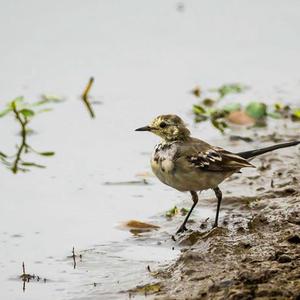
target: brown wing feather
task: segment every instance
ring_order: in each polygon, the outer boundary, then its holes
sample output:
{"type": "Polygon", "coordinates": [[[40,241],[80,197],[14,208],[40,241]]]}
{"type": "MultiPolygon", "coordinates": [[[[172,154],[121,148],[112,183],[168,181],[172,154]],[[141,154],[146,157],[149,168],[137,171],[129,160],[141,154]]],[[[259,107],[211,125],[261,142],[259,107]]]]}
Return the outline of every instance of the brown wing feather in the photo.
{"type": "Polygon", "coordinates": [[[192,166],[203,170],[224,172],[231,171],[237,171],[244,167],[255,167],[245,159],[235,154],[218,147],[214,147],[210,145],[199,140],[194,139],[192,143],[189,146],[189,151],[185,151],[185,158],[192,166]]]}

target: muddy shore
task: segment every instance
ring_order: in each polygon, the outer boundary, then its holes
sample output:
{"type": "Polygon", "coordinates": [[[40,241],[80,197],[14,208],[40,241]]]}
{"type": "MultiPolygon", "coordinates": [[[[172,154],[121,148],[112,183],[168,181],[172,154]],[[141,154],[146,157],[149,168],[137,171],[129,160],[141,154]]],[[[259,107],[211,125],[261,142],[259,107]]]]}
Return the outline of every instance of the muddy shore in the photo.
{"type": "MultiPolygon", "coordinates": [[[[179,237],[176,242],[182,247],[182,253],[177,261],[166,268],[158,271],[155,276],[159,283],[159,291],[155,294],[154,299],[271,299],[300,299],[300,174],[299,165],[300,157],[299,146],[287,149],[273,152],[256,159],[255,163],[258,167],[254,175],[235,175],[223,185],[229,189],[240,186],[240,193],[226,193],[222,203],[222,208],[225,214],[221,220],[219,228],[211,230],[211,222],[193,222],[190,226],[190,230],[179,237]],[[251,185],[256,192],[251,196],[240,196],[244,193],[241,187],[251,185]]],[[[264,142],[270,142],[275,136],[266,138],[259,137],[264,142]]],[[[206,202],[212,204],[213,199],[201,200],[203,206],[206,202]]],[[[289,135],[291,139],[298,139],[297,134],[293,130],[294,135],[289,135]]],[[[277,142],[286,138],[280,135],[277,142]]]]}

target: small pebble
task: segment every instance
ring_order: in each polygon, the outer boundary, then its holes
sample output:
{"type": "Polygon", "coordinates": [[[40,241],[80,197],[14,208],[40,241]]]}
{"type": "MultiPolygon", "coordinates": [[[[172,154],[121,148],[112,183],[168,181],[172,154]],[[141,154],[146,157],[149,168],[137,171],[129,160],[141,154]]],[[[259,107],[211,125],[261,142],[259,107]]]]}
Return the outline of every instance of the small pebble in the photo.
{"type": "Polygon", "coordinates": [[[279,256],[278,261],[280,263],[287,263],[292,261],[292,258],[289,256],[285,254],[283,254],[279,256]]]}
{"type": "Polygon", "coordinates": [[[300,243],[300,239],[299,235],[294,235],[292,236],[291,236],[287,239],[289,243],[295,244],[299,244],[300,243]]]}

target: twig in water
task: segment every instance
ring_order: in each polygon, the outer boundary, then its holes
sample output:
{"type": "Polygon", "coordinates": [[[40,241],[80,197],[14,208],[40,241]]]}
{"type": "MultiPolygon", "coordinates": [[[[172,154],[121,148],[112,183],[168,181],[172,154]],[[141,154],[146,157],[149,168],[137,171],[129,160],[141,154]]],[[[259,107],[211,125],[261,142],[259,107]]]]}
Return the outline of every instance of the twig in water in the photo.
{"type": "Polygon", "coordinates": [[[73,246],[72,252],[73,264],[74,270],[76,267],[76,257],[74,247],[73,246]]]}
{"type": "Polygon", "coordinates": [[[26,152],[27,144],[26,138],[27,136],[27,129],[26,127],[28,123],[28,119],[24,116],[24,119],[22,119],[22,118],[16,107],[16,106],[15,102],[12,103],[13,109],[13,113],[14,111],[15,116],[19,123],[21,127],[21,139],[22,137],[21,143],[16,154],[16,158],[13,164],[12,169],[13,173],[17,173],[17,172],[19,169],[19,164],[21,157],[22,153],[25,149],[26,152]]]}
{"type": "Polygon", "coordinates": [[[24,278],[25,273],[26,275],[25,269],[25,265],[23,261],[22,266],[23,274],[22,274],[24,278]]]}
{"type": "Polygon", "coordinates": [[[25,267],[25,265],[23,261],[22,264],[22,272],[23,272],[21,276],[19,277],[22,279],[23,283],[22,289],[24,293],[25,292],[26,286],[26,282],[29,282],[30,278],[31,280],[31,276],[30,274],[26,274],[25,267]]]}
{"type": "Polygon", "coordinates": [[[81,97],[81,98],[86,106],[91,116],[91,118],[95,118],[95,115],[90,102],[89,99],[89,92],[94,81],[94,77],[91,77],[81,97]]]}

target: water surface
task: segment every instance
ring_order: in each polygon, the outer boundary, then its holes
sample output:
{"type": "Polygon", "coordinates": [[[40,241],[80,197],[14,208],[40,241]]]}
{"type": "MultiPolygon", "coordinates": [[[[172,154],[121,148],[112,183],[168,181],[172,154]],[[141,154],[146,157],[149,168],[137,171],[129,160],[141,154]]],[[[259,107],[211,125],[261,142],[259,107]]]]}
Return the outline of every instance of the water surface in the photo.
{"type": "MultiPolygon", "coordinates": [[[[158,139],[150,134],[135,133],[134,129],[144,125],[159,113],[179,113],[191,126],[194,134],[206,140],[227,144],[209,124],[193,125],[190,109],[195,100],[189,92],[197,83],[206,88],[218,86],[226,82],[244,82],[252,87],[250,94],[231,97],[240,101],[262,99],[266,101],[286,100],[294,103],[298,101],[299,77],[299,1],[263,1],[241,2],[232,1],[183,1],[181,5],[176,1],[55,1],[24,1],[0,1],[1,36],[0,57],[0,106],[16,96],[23,95],[29,100],[36,100],[41,93],[53,93],[64,97],[66,101],[53,107],[55,111],[36,117],[31,126],[38,132],[30,137],[30,142],[36,149],[56,151],[55,157],[40,159],[48,168],[33,170],[29,173],[15,175],[1,167],[0,176],[1,186],[0,217],[0,284],[2,297],[9,299],[121,299],[128,296],[119,292],[152,279],[146,269],[147,265],[156,266],[174,259],[178,253],[169,238],[180,221],[166,222],[164,212],[175,205],[188,206],[187,195],[172,190],[162,185],[153,177],[147,177],[148,185],[104,185],[108,182],[141,180],[136,174],[150,172],[148,156],[158,139]],[[134,238],[130,232],[119,229],[119,224],[130,219],[146,221],[162,226],[161,230],[134,238]],[[102,105],[95,105],[96,118],[91,120],[79,97],[90,75],[96,77],[91,93],[94,100],[101,101],[102,105]],[[24,260],[28,272],[47,278],[47,282],[29,282],[24,293],[18,277],[22,273],[21,265],[24,260]],[[70,256],[73,246],[83,257],[74,270],[70,256]]],[[[15,121],[8,117],[0,120],[1,151],[12,154],[19,139],[15,121]]],[[[198,210],[199,218],[212,217],[214,212],[209,208],[198,210]]]]}

